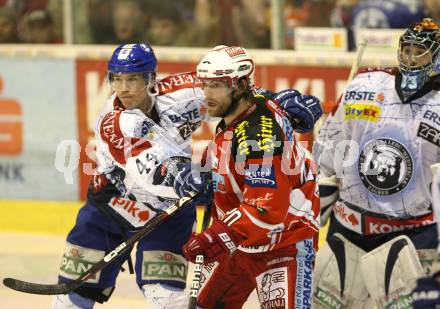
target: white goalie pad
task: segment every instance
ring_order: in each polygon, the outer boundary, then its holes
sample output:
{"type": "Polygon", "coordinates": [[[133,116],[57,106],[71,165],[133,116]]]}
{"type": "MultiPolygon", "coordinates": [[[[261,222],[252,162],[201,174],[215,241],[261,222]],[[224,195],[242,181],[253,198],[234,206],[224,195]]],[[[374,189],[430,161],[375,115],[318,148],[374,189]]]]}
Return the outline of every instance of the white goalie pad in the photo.
{"type": "Polygon", "coordinates": [[[384,244],[365,255],[361,259],[361,272],[367,286],[368,291],[375,302],[378,308],[411,308],[411,299],[410,294],[413,288],[415,288],[417,278],[424,275],[423,269],[418,257],[417,252],[411,240],[406,236],[399,236],[384,244]]]}
{"type": "Polygon", "coordinates": [[[316,262],[313,276],[314,280],[313,294],[313,308],[362,308],[368,297],[368,292],[359,271],[361,258],[366,252],[353,244],[339,234],[335,234],[323,247],[319,249],[316,262]]]}
{"type": "Polygon", "coordinates": [[[321,217],[320,222],[321,222],[321,226],[325,225],[325,224],[330,216],[333,206],[339,197],[339,184],[338,180],[335,175],[327,177],[321,173],[318,178],[319,189],[320,197],[321,217]]]}

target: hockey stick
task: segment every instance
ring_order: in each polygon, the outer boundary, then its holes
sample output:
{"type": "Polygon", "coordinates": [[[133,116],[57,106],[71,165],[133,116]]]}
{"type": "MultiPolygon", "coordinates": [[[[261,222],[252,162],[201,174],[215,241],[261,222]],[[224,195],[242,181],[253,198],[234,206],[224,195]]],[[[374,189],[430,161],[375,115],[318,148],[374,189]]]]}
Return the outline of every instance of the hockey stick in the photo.
{"type": "MultiPolygon", "coordinates": [[[[196,256],[194,268],[194,277],[190,289],[190,297],[188,307],[188,309],[194,309],[197,307],[197,303],[198,293],[200,288],[202,271],[204,260],[204,256],[200,254],[196,256]]],[[[203,232],[208,226],[210,221],[212,205],[213,201],[206,206],[203,218],[201,230],[203,232]]]]}
{"type": "Polygon", "coordinates": [[[33,283],[11,278],[5,278],[3,281],[4,285],[14,290],[26,293],[44,295],[49,295],[66,294],[75,290],[88,280],[93,275],[108,265],[128,249],[132,247],[139,240],[151,232],[158,226],[166,221],[181,210],[188,204],[204,192],[200,192],[192,197],[184,197],[180,199],[173,205],[168,208],[163,212],[157,215],[136,233],[125,241],[120,244],[113,250],[79,277],[73,281],[68,283],[46,284],[33,283]]]}
{"type": "Polygon", "coordinates": [[[364,39],[360,42],[356,55],[356,57],[352,65],[349,75],[347,83],[349,83],[354,77],[358,70],[359,66],[360,66],[363,54],[367,45],[367,41],[368,40],[364,39]]]}

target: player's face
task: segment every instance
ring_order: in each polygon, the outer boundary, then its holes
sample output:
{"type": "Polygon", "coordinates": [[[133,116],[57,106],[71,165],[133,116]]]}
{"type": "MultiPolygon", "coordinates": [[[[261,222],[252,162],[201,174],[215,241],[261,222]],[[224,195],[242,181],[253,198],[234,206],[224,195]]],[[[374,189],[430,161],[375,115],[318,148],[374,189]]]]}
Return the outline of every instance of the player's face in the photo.
{"type": "Polygon", "coordinates": [[[149,105],[152,103],[147,93],[145,81],[142,73],[120,73],[118,74],[114,74],[110,83],[112,90],[116,92],[116,94],[121,102],[125,108],[130,109],[138,108],[144,111],[149,109],[149,105]]]}
{"type": "Polygon", "coordinates": [[[424,46],[412,44],[407,44],[402,46],[400,58],[402,63],[407,67],[412,68],[423,67],[431,63],[432,56],[430,52],[424,46]]]}
{"type": "Polygon", "coordinates": [[[222,117],[225,113],[231,103],[232,93],[232,89],[229,85],[227,81],[221,80],[204,80],[203,83],[203,89],[205,96],[205,100],[207,103],[207,111],[209,116],[214,117],[222,117]]]}

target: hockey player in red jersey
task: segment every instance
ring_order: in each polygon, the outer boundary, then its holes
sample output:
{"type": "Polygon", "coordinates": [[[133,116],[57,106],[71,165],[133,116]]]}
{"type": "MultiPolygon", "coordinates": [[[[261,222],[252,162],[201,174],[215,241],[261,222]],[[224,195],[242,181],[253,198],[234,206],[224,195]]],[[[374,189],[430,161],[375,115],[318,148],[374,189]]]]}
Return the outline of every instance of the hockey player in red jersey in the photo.
{"type": "Polygon", "coordinates": [[[307,153],[295,140],[291,124],[278,104],[252,91],[254,66],[253,60],[244,48],[238,47],[216,46],[197,65],[197,76],[201,81],[207,104],[207,115],[222,118],[216,129],[216,136],[206,156],[212,165],[214,211],[212,225],[202,233],[193,235],[185,245],[183,251],[188,260],[193,261],[199,253],[204,255],[203,281],[198,303],[201,308],[240,308],[255,288],[262,308],[311,308],[312,269],[318,232],[319,201],[312,162],[307,153]]]}
{"type": "MultiPolygon", "coordinates": [[[[156,81],[157,62],[152,47],[147,44],[123,44],[116,48],[108,63],[108,80],[113,92],[100,113],[95,127],[96,143],[97,170],[89,189],[86,203],[79,211],[75,225],[67,236],[65,250],[60,268],[59,282],[71,282],[159,213],[174,203],[178,197],[173,188],[177,173],[185,170],[191,156],[191,136],[204,118],[205,97],[194,73],[178,73],[156,81]]],[[[137,284],[142,291],[150,308],[186,308],[189,298],[184,289],[186,284],[187,264],[182,252],[182,246],[190,237],[195,219],[194,202],[137,243],[135,271],[137,284]]],[[[92,309],[95,302],[107,302],[116,284],[116,279],[128,254],[124,254],[73,292],[66,295],[58,295],[54,298],[53,309],[75,308],[92,309]]],[[[286,91],[274,95],[285,110],[300,121],[295,130],[309,130],[320,115],[321,110],[318,100],[311,96],[304,96],[294,91],[286,91]]],[[[185,177],[185,185],[191,186],[192,191],[204,186],[185,177]]]]}

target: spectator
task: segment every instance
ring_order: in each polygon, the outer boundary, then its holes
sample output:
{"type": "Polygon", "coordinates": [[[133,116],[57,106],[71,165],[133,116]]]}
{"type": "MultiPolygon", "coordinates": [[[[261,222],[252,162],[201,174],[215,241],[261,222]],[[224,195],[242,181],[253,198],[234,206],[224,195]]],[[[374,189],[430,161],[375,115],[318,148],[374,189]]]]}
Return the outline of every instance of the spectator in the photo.
{"type": "Polygon", "coordinates": [[[426,16],[432,18],[435,22],[440,23],[440,6],[438,2],[438,0],[424,0],[424,7],[426,16]]]}
{"type": "Polygon", "coordinates": [[[330,20],[330,26],[335,27],[349,27],[352,23],[352,14],[353,8],[357,5],[358,1],[359,0],[336,0],[333,10],[331,11],[330,20]]]}
{"type": "Polygon", "coordinates": [[[205,46],[215,44],[219,42],[219,36],[217,19],[212,12],[213,8],[209,0],[197,0],[192,3],[193,9],[192,14],[188,14],[188,7],[191,3],[181,4],[173,4],[159,0],[153,1],[150,0],[146,6],[146,11],[150,16],[150,21],[148,29],[148,35],[149,41],[156,45],[171,46],[205,46]]]}
{"type": "Polygon", "coordinates": [[[62,43],[62,41],[56,34],[53,17],[49,11],[45,10],[36,10],[24,15],[22,22],[22,38],[25,43],[36,43],[40,44],[57,43],[62,43]]]}
{"type": "Polygon", "coordinates": [[[233,7],[232,12],[232,24],[234,32],[238,41],[238,45],[241,45],[247,48],[270,48],[270,1],[264,0],[240,0],[238,4],[233,7]]]}
{"type": "Polygon", "coordinates": [[[16,18],[14,12],[11,8],[7,7],[0,7],[0,43],[15,43],[19,42],[16,31],[16,18]]]}
{"type": "Polygon", "coordinates": [[[422,19],[424,14],[423,13],[422,0],[391,0],[387,1],[369,0],[361,0],[353,9],[352,24],[354,28],[406,28],[410,24],[418,21],[422,19]]]}
{"type": "Polygon", "coordinates": [[[149,41],[154,45],[161,45],[165,46],[178,45],[185,45],[183,34],[185,31],[185,23],[178,9],[175,5],[161,1],[154,1],[149,3],[148,10],[150,17],[150,21],[148,29],[148,33],[149,41]]]}
{"type": "Polygon", "coordinates": [[[137,42],[141,42],[145,40],[145,31],[146,27],[145,18],[142,12],[142,9],[138,1],[114,1],[112,8],[112,17],[114,34],[116,43],[120,44],[137,42]]]}

